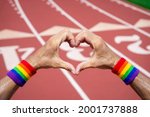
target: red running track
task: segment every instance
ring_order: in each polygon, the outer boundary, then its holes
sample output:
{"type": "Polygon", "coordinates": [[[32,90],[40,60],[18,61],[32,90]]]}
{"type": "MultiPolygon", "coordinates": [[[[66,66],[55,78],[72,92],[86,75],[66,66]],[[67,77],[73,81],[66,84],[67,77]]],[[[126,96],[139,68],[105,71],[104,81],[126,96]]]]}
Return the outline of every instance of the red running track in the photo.
{"type": "MultiPolygon", "coordinates": [[[[69,27],[74,34],[75,35],[83,29],[88,29],[102,37],[116,53],[124,57],[140,69],[143,74],[150,77],[150,39],[150,12],[136,6],[131,5],[123,0],[121,5],[115,0],[107,0],[103,1],[93,0],[84,1],[76,0],[63,0],[63,2],[59,0],[50,1],[46,0],[31,0],[28,2],[25,0],[0,0],[0,67],[1,69],[0,78],[4,77],[7,71],[14,67],[21,59],[24,59],[42,45],[51,36],[61,30],[65,27],[69,27]],[[125,7],[124,4],[129,4],[130,7],[125,7]],[[139,11],[140,9],[148,14],[145,14],[139,11]],[[136,7],[136,11],[132,9],[136,7]]],[[[96,100],[103,99],[140,99],[140,97],[132,90],[130,86],[126,86],[118,77],[107,70],[93,69],[89,69],[82,72],[77,76],[67,72],[57,69],[44,69],[38,71],[24,87],[19,89],[11,99],[55,99],[70,100],[74,99],[78,100],[83,99],[92,99],[96,100]]],[[[85,45],[75,49],[71,48],[64,43],[60,48],[61,57],[76,66],[76,65],[89,57],[91,49],[85,45]]]]}

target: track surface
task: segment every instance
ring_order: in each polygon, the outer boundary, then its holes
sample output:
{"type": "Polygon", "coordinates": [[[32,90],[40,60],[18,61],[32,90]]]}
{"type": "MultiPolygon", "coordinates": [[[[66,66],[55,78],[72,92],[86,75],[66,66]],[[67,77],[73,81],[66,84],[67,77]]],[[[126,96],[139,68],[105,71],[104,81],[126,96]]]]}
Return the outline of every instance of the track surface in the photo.
{"type": "MultiPolygon", "coordinates": [[[[26,0],[1,0],[0,3],[0,68],[0,78],[4,77],[7,71],[14,67],[22,59],[24,59],[46,42],[49,37],[61,30],[65,27],[69,27],[70,29],[75,35],[81,31],[81,29],[87,29],[101,36],[116,53],[117,54],[124,57],[129,61],[140,69],[143,74],[150,77],[150,12],[136,6],[134,6],[124,1],[114,0],[87,0],[89,1],[79,0],[31,0],[27,2],[26,0]]],[[[116,76],[109,71],[97,69],[89,69],[82,72],[77,76],[63,70],[57,69],[44,69],[39,71],[36,75],[32,77],[24,87],[19,89],[12,98],[13,99],[78,99],[140,99],[138,95],[128,86],[127,86],[116,76]]],[[[63,59],[68,61],[76,66],[80,62],[87,59],[89,57],[91,49],[87,45],[83,45],[76,49],[71,49],[65,42],[60,48],[60,53],[63,59]]]]}

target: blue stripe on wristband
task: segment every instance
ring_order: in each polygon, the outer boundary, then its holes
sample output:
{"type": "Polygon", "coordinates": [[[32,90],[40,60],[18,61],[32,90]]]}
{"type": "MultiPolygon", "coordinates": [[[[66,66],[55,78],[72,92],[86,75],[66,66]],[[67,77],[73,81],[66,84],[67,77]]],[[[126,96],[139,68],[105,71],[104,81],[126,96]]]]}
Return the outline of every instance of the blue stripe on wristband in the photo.
{"type": "Polygon", "coordinates": [[[125,82],[127,85],[132,83],[139,73],[140,72],[137,68],[136,70],[132,75],[129,80],[128,80],[125,82]]]}
{"type": "Polygon", "coordinates": [[[126,83],[124,84],[128,84],[129,81],[134,73],[134,71],[135,73],[137,69],[134,67],[133,69],[129,74],[123,81],[126,83]]]}

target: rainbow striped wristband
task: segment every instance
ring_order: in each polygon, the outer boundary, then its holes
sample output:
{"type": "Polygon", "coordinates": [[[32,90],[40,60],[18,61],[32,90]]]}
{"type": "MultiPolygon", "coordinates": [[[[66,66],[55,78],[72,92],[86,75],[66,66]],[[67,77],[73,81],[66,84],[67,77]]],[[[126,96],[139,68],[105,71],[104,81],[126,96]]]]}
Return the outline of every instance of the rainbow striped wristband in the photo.
{"type": "Polygon", "coordinates": [[[126,84],[128,85],[129,83],[130,85],[139,73],[140,71],[135,67],[129,63],[123,58],[122,57],[114,67],[112,70],[112,72],[118,75],[125,83],[126,84]]]}
{"type": "Polygon", "coordinates": [[[19,63],[19,64],[7,73],[7,77],[8,75],[18,86],[22,86],[28,81],[30,77],[36,73],[36,69],[31,66],[27,61],[23,60],[19,63]]]}

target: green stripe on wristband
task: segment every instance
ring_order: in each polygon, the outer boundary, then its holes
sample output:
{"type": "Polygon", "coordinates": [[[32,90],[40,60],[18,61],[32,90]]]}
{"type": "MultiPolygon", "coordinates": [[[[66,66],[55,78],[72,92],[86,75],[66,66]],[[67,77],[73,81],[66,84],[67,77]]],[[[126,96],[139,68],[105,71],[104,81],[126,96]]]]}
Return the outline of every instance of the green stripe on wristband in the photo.
{"type": "Polygon", "coordinates": [[[120,79],[125,80],[128,75],[129,75],[132,70],[133,70],[134,66],[131,66],[123,76],[123,77],[120,79]]]}

